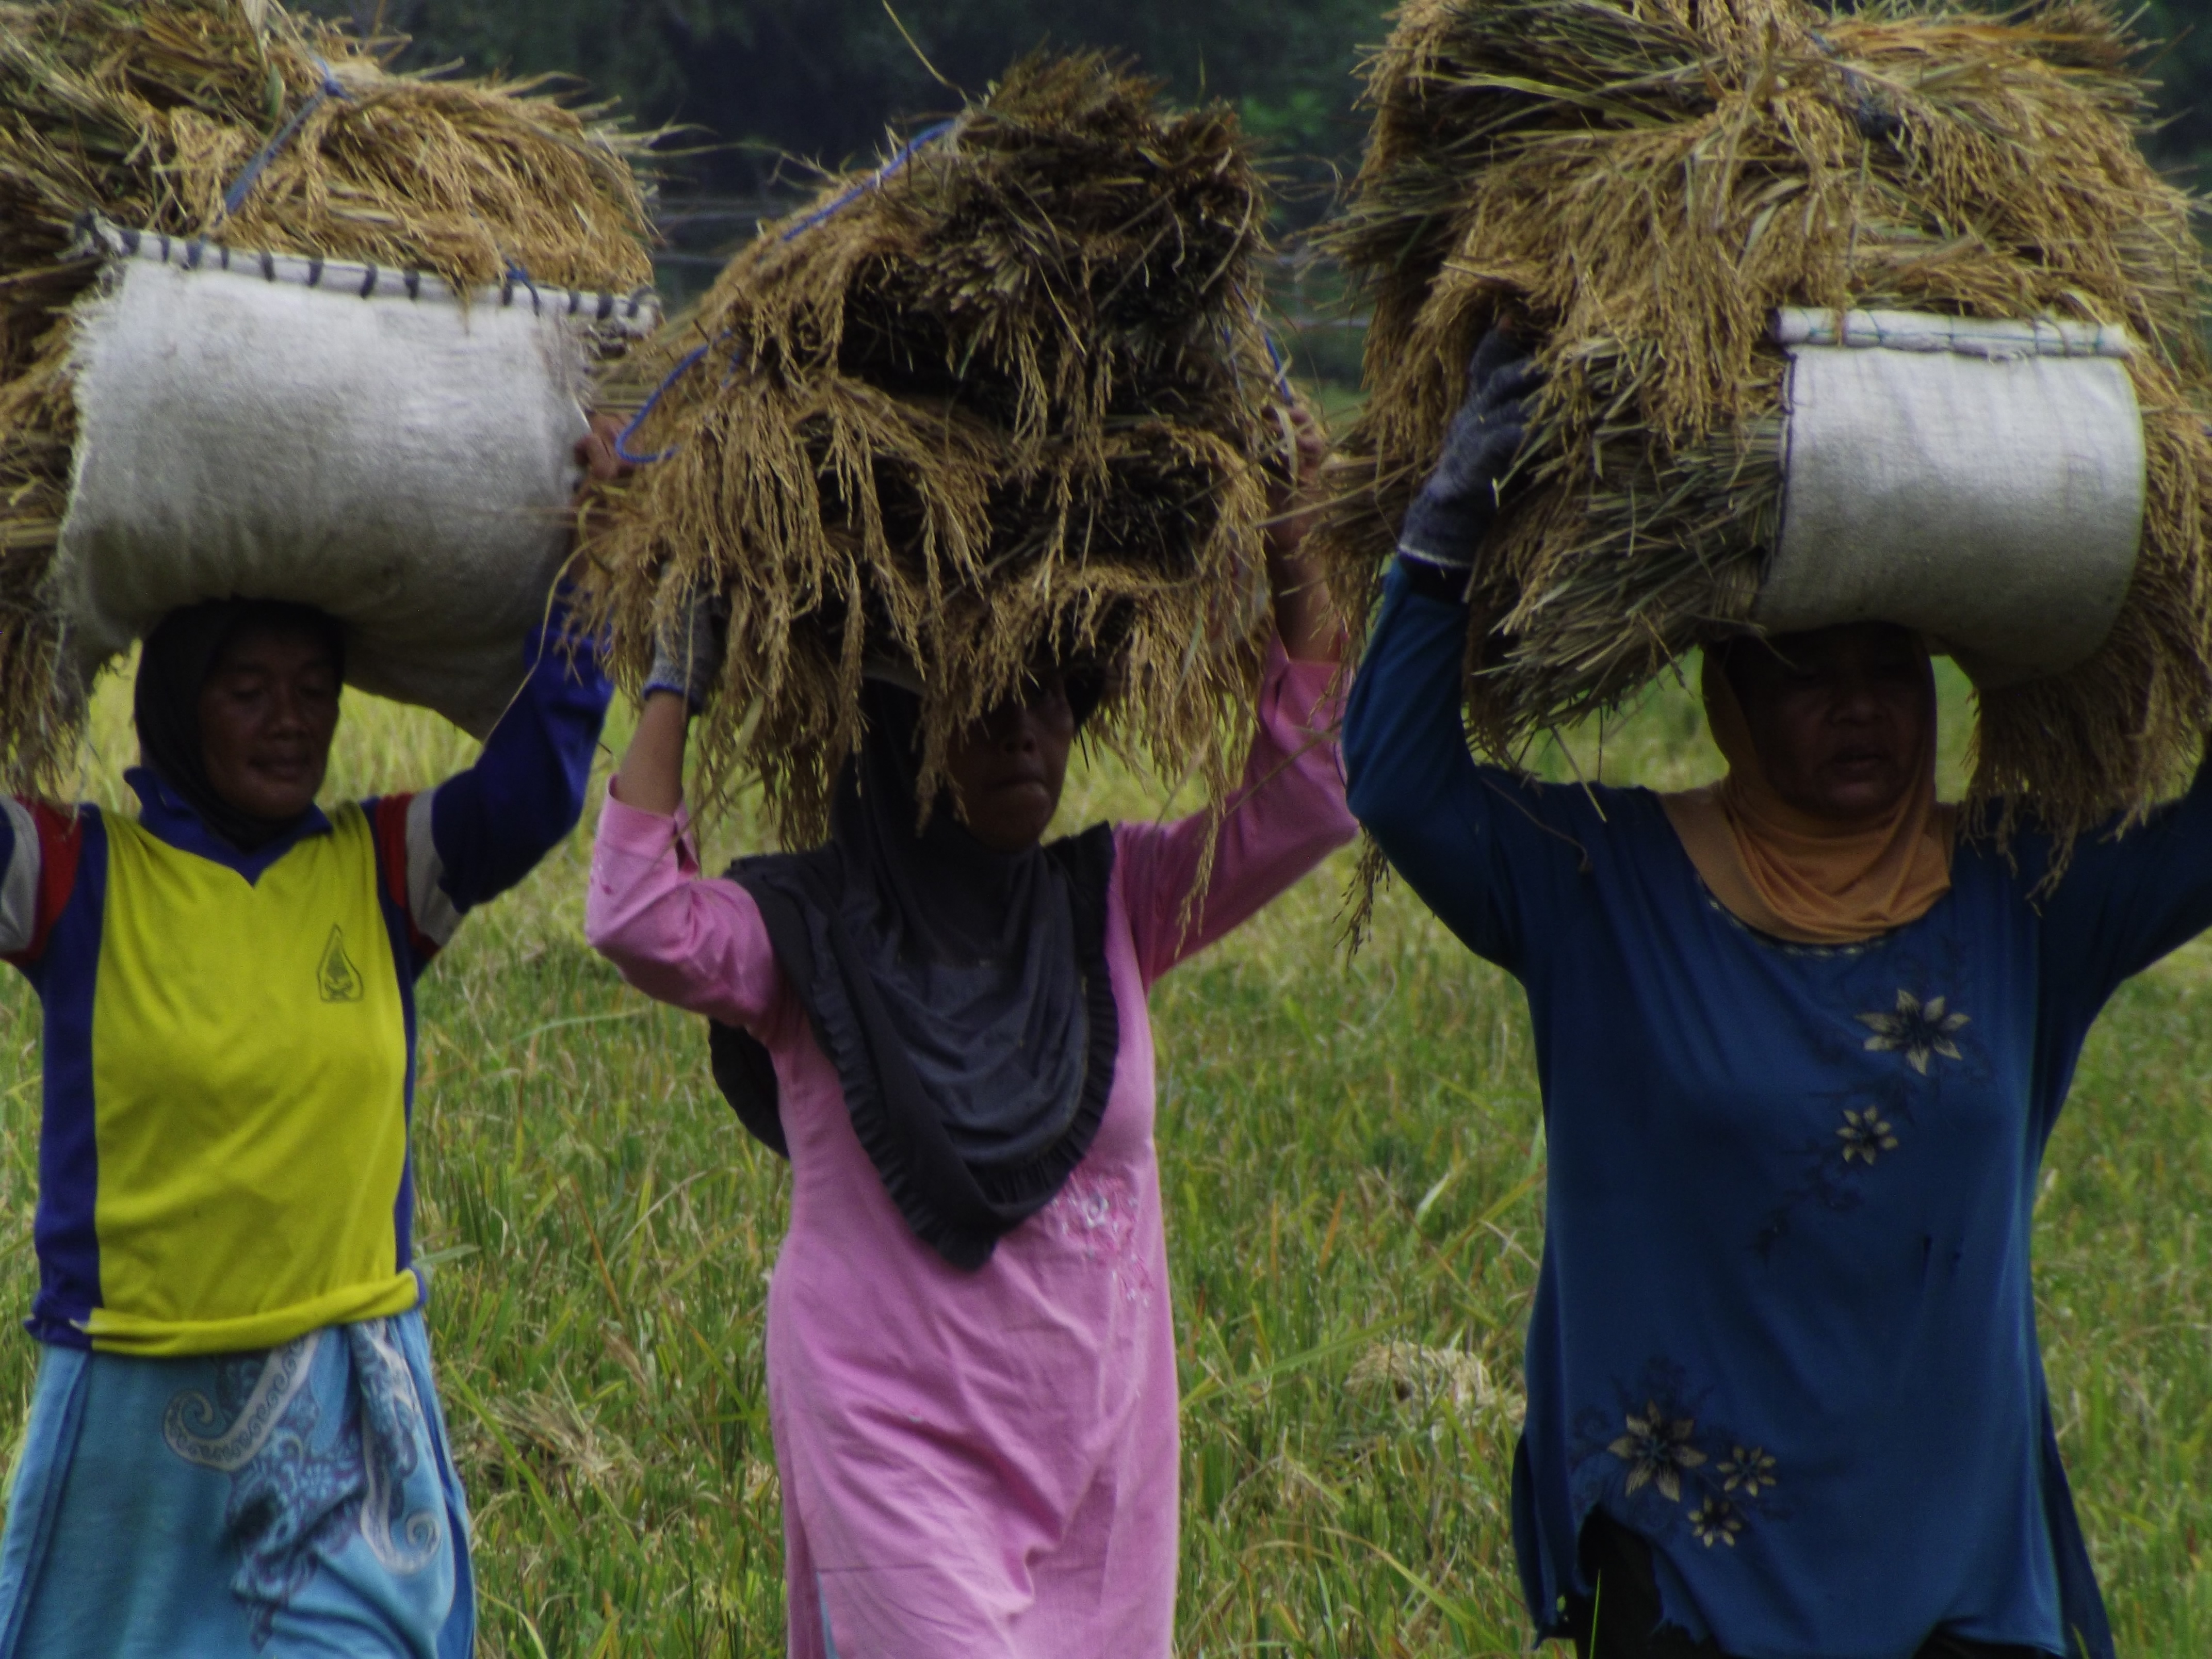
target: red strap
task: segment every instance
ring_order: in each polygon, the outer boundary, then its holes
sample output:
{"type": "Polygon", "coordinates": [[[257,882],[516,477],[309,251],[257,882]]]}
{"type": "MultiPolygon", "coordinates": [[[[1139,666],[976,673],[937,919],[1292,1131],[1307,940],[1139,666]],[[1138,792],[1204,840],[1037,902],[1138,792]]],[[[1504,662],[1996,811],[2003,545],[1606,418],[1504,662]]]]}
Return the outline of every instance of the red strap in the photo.
{"type": "Polygon", "coordinates": [[[407,832],[407,817],[413,795],[403,794],[380,799],[372,827],[388,897],[411,918],[409,896],[407,832]]]}
{"type": "Polygon", "coordinates": [[[26,966],[43,955],[52,929],[73,893],[84,842],[84,826],[82,811],[64,809],[45,802],[25,801],[38,836],[41,864],[32,939],[25,950],[6,959],[26,966]]]}
{"type": "Polygon", "coordinates": [[[414,793],[384,797],[379,800],[372,827],[387,894],[407,921],[409,942],[418,958],[425,962],[436,954],[438,946],[420,931],[411,910],[408,820],[414,793]]]}

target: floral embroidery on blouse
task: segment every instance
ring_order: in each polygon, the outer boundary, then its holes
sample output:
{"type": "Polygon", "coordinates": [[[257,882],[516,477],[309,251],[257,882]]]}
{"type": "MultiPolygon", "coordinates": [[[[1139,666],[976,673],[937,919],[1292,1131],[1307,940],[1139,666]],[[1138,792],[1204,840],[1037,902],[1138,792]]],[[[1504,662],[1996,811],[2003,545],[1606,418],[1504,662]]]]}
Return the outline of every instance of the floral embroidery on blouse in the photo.
{"type": "Polygon", "coordinates": [[[1752,1243],[1762,1258],[1768,1260],[1793,1230],[1798,1212],[1809,1206],[1839,1215],[1855,1209],[1863,1201],[1861,1183],[1884,1154],[1897,1152],[1917,1121],[1913,1095],[1923,1087],[1901,1073],[1869,1086],[1823,1092],[1813,1097],[1835,1115],[1832,1132],[1809,1133],[1789,1156],[1797,1167],[1797,1176],[1778,1193],[1776,1204],[1764,1214],[1752,1243]]]}
{"type": "Polygon", "coordinates": [[[1671,1502],[1681,1501],[1681,1473],[1706,1464],[1707,1455],[1690,1443],[1695,1427],[1694,1419],[1669,1418],[1655,1401],[1647,1403],[1642,1414],[1629,1413],[1626,1418],[1626,1432],[1613,1441],[1607,1449],[1629,1465],[1625,1490],[1631,1496],[1649,1483],[1671,1502]]]}
{"type": "Polygon", "coordinates": [[[1899,989],[1894,1012],[1859,1013],[1856,1018],[1873,1031],[1863,1044],[1868,1052],[1900,1052],[1914,1070],[1925,1077],[1931,1055],[1957,1060],[1963,1057],[1953,1035],[1970,1023],[1968,1015],[1947,1010],[1947,998],[1939,995],[1923,1002],[1911,991],[1899,989]]]}
{"type": "MultiPolygon", "coordinates": [[[[1794,1178],[1781,1170],[1775,1203],[1760,1217],[1753,1247],[1769,1260],[1809,1206],[1840,1215],[1861,1203],[1860,1184],[1884,1158],[1911,1140],[1922,1110],[1939,1105],[1947,1075],[1972,1077],[1981,1069],[1958,1035],[1972,1022],[1943,994],[1928,997],[1899,988],[1890,1010],[1851,1014],[1841,1030],[1814,1037],[1812,1057],[1847,1087],[1810,1093],[1808,1103],[1824,1109],[1832,1127],[1815,1131],[1784,1155],[1796,1168],[1794,1178]],[[1863,1056],[1896,1054],[1906,1063],[1904,1069],[1863,1056]],[[1963,1074],[1933,1066],[1936,1060],[1963,1062],[1963,1074]]],[[[1907,968],[1899,977],[1943,980],[1960,972],[1957,963],[1937,961],[1907,968]]]]}
{"type": "Polygon", "coordinates": [[[1141,1204],[1134,1184],[1120,1173],[1100,1175],[1079,1167],[1038,1218],[1060,1239],[1074,1246],[1086,1261],[1109,1268],[1122,1299],[1133,1305],[1149,1305],[1153,1285],[1139,1241],[1141,1204]]]}
{"type": "Polygon", "coordinates": [[[1733,1549],[1736,1541],[1736,1535],[1743,1530],[1745,1522],[1734,1504],[1723,1498],[1709,1497],[1688,1516],[1694,1537],[1709,1550],[1715,1543],[1724,1543],[1733,1549]]]}
{"type": "Polygon", "coordinates": [[[1745,1499],[1755,1499],[1763,1487],[1771,1489],[1777,1483],[1774,1474],[1777,1460],[1759,1446],[1747,1449],[1740,1445],[1734,1447],[1732,1455],[1717,1465],[1717,1471],[1724,1479],[1724,1490],[1732,1493],[1741,1490],[1745,1499]]]}
{"type": "Polygon", "coordinates": [[[1601,1504],[1646,1535],[1656,1538],[1688,1525],[1702,1542],[1734,1544],[1737,1536],[1765,1522],[1787,1521],[1790,1514],[1772,1498],[1780,1483],[1778,1459],[1709,1413],[1715,1390],[1696,1387],[1682,1366],[1662,1356],[1648,1360],[1633,1387],[1616,1380],[1614,1408],[1588,1407],[1575,1414],[1572,1489],[1578,1515],[1601,1504]]]}
{"type": "Polygon", "coordinates": [[[1899,1144],[1890,1121],[1881,1116],[1876,1107],[1869,1106],[1862,1111],[1844,1110],[1844,1124],[1835,1131],[1843,1146],[1843,1157],[1846,1165],[1856,1159],[1872,1166],[1881,1152],[1897,1150],[1899,1144]]]}

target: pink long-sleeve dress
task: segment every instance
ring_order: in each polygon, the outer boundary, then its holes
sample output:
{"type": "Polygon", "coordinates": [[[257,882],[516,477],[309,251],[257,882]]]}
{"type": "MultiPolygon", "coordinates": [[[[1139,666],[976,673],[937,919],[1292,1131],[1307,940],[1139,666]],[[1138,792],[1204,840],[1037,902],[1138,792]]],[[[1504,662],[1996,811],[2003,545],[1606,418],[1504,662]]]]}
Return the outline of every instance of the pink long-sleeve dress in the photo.
{"type": "Polygon", "coordinates": [[[921,1659],[1165,1659],[1171,1644],[1178,1522],[1177,1386],[1154,1139],[1155,1072],[1146,996],[1152,981],[1296,883],[1354,832],[1324,711],[1330,666],[1288,661],[1277,647],[1264,678],[1247,775],[1224,819],[1211,884],[1192,927],[1182,917],[1206,834],[1202,820],[1118,826],[1108,906],[1107,960],[1120,1012],[1121,1044],[1109,1103],[1090,1152],[1051,1204],[1004,1237],[981,1271],[958,1271],[914,1237],[852,1129],[838,1077],[781,974],[753,899],[732,882],[702,878],[684,817],[649,815],[609,799],[599,830],[586,915],[591,941],[647,994],[750,1031],[772,1054],[793,1170],[791,1220],[768,1297],[767,1386],[785,1513],[791,1656],[801,1658],[921,1659]]]}

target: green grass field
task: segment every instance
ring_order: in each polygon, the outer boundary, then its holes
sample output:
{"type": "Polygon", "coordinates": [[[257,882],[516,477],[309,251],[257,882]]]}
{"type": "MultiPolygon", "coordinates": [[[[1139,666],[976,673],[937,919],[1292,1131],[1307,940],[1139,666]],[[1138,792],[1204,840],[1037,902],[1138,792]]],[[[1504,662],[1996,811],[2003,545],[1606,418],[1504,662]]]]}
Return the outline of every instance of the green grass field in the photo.
{"type": "MultiPolygon", "coordinates": [[[[1545,1152],[1518,990],[1446,937],[1401,890],[1385,896],[1371,944],[1348,963],[1337,945],[1341,859],[1237,937],[1164,981],[1153,1002],[1162,1060],[1160,1137],[1184,1395],[1183,1655],[1510,1655],[1526,1646],[1506,1522],[1521,1328],[1540,1245],[1545,1152]]],[[[781,1534],[763,1380],[763,1296],[786,1215],[782,1168],[743,1137],[706,1076],[702,1028],[624,989],[580,933],[586,840],[580,836],[519,892],[472,921],[425,984],[416,1146],[441,1384],[474,1510],[485,1653],[495,1656],[773,1654],[782,1650],[781,1534]]],[[[2191,950],[2123,992],[2091,1042],[2039,1206],[2039,1304],[2061,1433],[2122,1640],[2130,1659],[2212,1654],[2212,1494],[2206,1490],[2212,1419],[2212,954],[2191,950]]],[[[0,1157],[8,1304],[21,1310],[31,1292],[39,1062],[37,1003],[14,979],[0,990],[0,1157]]],[[[1571,737],[1583,774],[1671,786],[1716,769],[1687,693],[1667,686],[1631,720],[1571,737]]],[[[334,793],[422,785],[467,760],[468,744],[430,718],[356,700],[342,732],[334,793]]],[[[1074,783],[1065,822],[1159,810],[1145,789],[1103,764],[1074,783]]],[[[0,1445],[18,1433],[36,1354],[24,1338],[0,1345],[0,1445]]],[[[120,697],[100,705],[103,754],[128,752],[120,697]]],[[[1946,691],[1952,771],[1965,709],[1954,683],[1946,691]]],[[[116,772],[103,764],[87,781],[93,799],[115,799],[116,772]]]]}

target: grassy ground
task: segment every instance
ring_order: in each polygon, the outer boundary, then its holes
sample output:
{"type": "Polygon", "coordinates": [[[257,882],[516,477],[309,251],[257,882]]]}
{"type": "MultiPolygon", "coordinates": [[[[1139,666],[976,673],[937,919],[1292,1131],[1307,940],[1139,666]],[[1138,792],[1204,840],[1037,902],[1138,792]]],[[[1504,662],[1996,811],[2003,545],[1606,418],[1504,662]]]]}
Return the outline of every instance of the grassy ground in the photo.
{"type": "MultiPolygon", "coordinates": [[[[1525,1645],[1505,1519],[1521,1328],[1541,1239],[1544,1157],[1523,1010],[1516,989],[1446,938],[1401,891],[1385,896],[1371,945],[1348,965],[1334,948],[1341,862],[1162,986],[1154,1000],[1162,1062],[1160,1133],[1185,1400],[1183,1654],[1507,1655],[1525,1645]]],[[[425,985],[416,1145],[441,1383],[474,1504],[486,1650],[495,1656],[766,1654],[781,1650],[781,1539],[762,1372],[762,1302],[787,1203],[781,1168],[744,1138],[707,1079],[701,1028],[626,991],[581,939],[582,838],[494,910],[473,921],[425,985]]],[[[2212,1074],[2212,956],[2188,952],[2123,993],[2092,1041],[2038,1212],[2041,1308],[2062,1435],[2127,1656],[2212,1653],[2212,1146],[2203,1118],[2212,1074]]],[[[0,989],[0,1256],[13,1306],[30,1294],[39,1054],[36,1002],[15,981],[0,989]]],[[[1713,764],[1688,696],[1668,687],[1629,721],[1573,737],[1578,768],[1667,785],[1707,776],[1713,764]]],[[[466,744],[428,719],[364,702],[349,714],[333,788],[354,793],[429,780],[466,759],[466,744]]],[[[1141,789],[1102,766],[1077,781],[1067,817],[1154,810],[1141,789]]],[[[19,1427],[35,1355],[24,1340],[0,1344],[0,1445],[19,1427]]],[[[123,752],[114,698],[101,711],[110,754],[123,752]]],[[[1954,764],[1960,720],[1955,685],[1946,696],[1954,764]]],[[[87,780],[94,799],[115,795],[112,771],[87,780]]]]}

